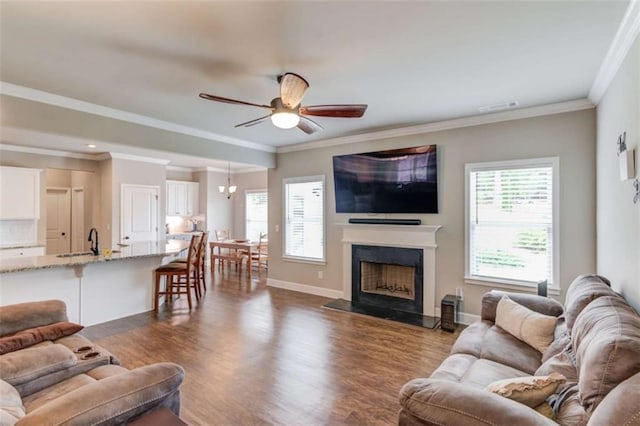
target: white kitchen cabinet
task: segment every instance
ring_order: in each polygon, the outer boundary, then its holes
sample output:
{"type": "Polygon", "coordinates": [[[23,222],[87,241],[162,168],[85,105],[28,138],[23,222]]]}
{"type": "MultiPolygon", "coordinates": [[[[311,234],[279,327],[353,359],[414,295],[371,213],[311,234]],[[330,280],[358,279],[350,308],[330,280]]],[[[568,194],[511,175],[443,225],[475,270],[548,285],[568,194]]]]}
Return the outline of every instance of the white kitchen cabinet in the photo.
{"type": "Polygon", "coordinates": [[[40,169],[36,169],[16,167],[0,166],[0,219],[4,220],[19,219],[39,219],[40,213],[40,169]]]}
{"type": "Polygon", "coordinates": [[[166,181],[166,190],[167,194],[166,199],[166,214],[169,216],[193,216],[198,214],[199,206],[199,184],[195,182],[175,181],[166,181]]]}
{"type": "Polygon", "coordinates": [[[33,256],[43,256],[45,253],[45,247],[28,247],[26,248],[2,249],[0,249],[0,259],[26,256],[24,257],[33,256]]]}
{"type": "Polygon", "coordinates": [[[196,216],[199,212],[199,183],[193,182],[187,182],[187,187],[186,216],[196,216]]]}

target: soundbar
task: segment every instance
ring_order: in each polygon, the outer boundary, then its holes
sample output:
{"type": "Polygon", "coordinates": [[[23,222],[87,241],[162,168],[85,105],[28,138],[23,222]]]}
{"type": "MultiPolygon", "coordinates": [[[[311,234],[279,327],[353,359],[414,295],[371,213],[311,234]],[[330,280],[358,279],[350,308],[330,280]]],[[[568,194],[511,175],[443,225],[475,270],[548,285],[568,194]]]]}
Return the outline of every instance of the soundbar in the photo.
{"type": "Polygon", "coordinates": [[[421,225],[421,219],[387,219],[365,218],[349,218],[348,222],[352,224],[368,224],[391,225],[421,225]]]}

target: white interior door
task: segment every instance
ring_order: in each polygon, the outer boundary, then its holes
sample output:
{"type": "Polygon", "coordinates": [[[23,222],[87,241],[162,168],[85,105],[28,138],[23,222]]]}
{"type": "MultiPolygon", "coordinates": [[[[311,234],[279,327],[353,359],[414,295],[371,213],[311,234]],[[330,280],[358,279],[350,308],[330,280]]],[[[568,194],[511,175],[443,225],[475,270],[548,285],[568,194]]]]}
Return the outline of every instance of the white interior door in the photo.
{"type": "Polygon", "coordinates": [[[158,209],[159,187],[138,185],[123,184],[121,192],[121,239],[123,243],[138,241],[156,241],[158,238],[158,209]]]}
{"type": "Polygon", "coordinates": [[[88,249],[86,246],[88,234],[85,229],[85,214],[84,191],[84,187],[73,187],[71,193],[71,226],[72,230],[71,235],[71,252],[82,252],[88,249]]]}
{"type": "Polygon", "coordinates": [[[71,229],[71,214],[70,209],[71,203],[70,188],[55,188],[51,187],[46,189],[46,201],[47,223],[46,227],[47,243],[47,254],[54,254],[67,253],[71,251],[71,237],[70,233],[71,229]]]}

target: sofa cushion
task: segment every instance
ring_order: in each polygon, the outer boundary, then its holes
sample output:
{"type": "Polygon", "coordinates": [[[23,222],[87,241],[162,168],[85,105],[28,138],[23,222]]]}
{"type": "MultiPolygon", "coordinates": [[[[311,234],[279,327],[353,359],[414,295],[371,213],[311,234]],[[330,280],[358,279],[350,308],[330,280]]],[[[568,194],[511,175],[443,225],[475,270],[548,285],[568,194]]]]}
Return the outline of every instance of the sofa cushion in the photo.
{"type": "Polygon", "coordinates": [[[567,290],[565,301],[565,310],[564,317],[566,321],[567,329],[570,335],[577,317],[588,304],[599,297],[617,295],[610,287],[609,281],[605,278],[598,275],[580,275],[572,282],[567,290]]]}
{"type": "Polygon", "coordinates": [[[70,392],[88,384],[95,382],[95,379],[85,374],[80,374],[57,383],[24,398],[23,401],[27,413],[31,412],[36,409],[70,392]]]}
{"type": "Polygon", "coordinates": [[[43,341],[54,340],[62,337],[71,335],[85,328],[81,325],[66,321],[65,321],[22,330],[14,334],[0,337],[0,355],[32,346],[43,341]]]}
{"type": "Polygon", "coordinates": [[[66,306],[63,301],[57,300],[46,300],[48,301],[33,302],[10,305],[0,307],[0,336],[10,335],[22,330],[64,321],[68,321],[66,310],[66,306]]]}
{"type": "Polygon", "coordinates": [[[554,316],[543,315],[513,301],[505,294],[498,304],[496,312],[496,325],[508,332],[515,337],[533,347],[542,353],[546,350],[553,341],[554,336],[554,332],[558,318],[554,316]]]}
{"type": "Polygon", "coordinates": [[[621,382],[640,371],[640,318],[630,306],[620,297],[605,296],[593,301],[587,305],[577,318],[574,325],[572,336],[572,344],[576,355],[576,359],[579,376],[579,393],[580,399],[587,412],[591,413],[608,393],[621,382]]]}
{"type": "Polygon", "coordinates": [[[506,366],[500,363],[483,359],[479,359],[475,362],[474,362],[464,374],[460,381],[460,383],[483,389],[488,385],[496,381],[506,379],[518,377],[524,377],[529,376],[529,374],[511,367],[506,366]]]}
{"type": "Polygon", "coordinates": [[[21,426],[26,426],[47,424],[51,425],[122,424],[127,420],[148,410],[157,405],[159,401],[163,401],[172,406],[179,398],[179,387],[184,378],[184,371],[180,366],[170,363],[158,363],[131,370],[122,374],[118,374],[85,385],[53,400],[28,413],[21,421],[21,426]]]}
{"type": "Polygon", "coordinates": [[[10,426],[16,423],[21,418],[25,416],[25,409],[23,405],[21,397],[16,389],[4,380],[0,380],[0,426],[10,426]]]}
{"type": "Polygon", "coordinates": [[[24,349],[16,352],[0,355],[0,372],[1,378],[14,386],[31,381],[39,377],[55,372],[69,368],[75,365],[77,361],[75,355],[67,348],[61,345],[51,345],[24,349]]]}
{"type": "Polygon", "coordinates": [[[565,377],[557,373],[553,373],[545,376],[533,376],[505,379],[494,382],[488,385],[485,390],[513,400],[533,408],[537,407],[543,403],[547,397],[555,392],[559,384],[566,382],[565,377]]]}
{"type": "Polygon", "coordinates": [[[589,425],[627,425],[640,424],[640,373],[637,373],[617,386],[605,397],[589,419],[589,425]]]}
{"type": "Polygon", "coordinates": [[[570,352],[570,346],[561,352],[546,360],[535,372],[535,376],[540,376],[549,375],[553,373],[557,373],[561,374],[571,383],[576,383],[578,380],[578,375],[576,365],[570,352]]]}
{"type": "Polygon", "coordinates": [[[563,306],[558,301],[548,298],[530,294],[514,293],[509,293],[493,290],[484,294],[482,298],[481,319],[486,321],[495,322],[497,306],[499,302],[505,294],[515,302],[536,312],[546,315],[559,317],[563,312],[563,306]]]}

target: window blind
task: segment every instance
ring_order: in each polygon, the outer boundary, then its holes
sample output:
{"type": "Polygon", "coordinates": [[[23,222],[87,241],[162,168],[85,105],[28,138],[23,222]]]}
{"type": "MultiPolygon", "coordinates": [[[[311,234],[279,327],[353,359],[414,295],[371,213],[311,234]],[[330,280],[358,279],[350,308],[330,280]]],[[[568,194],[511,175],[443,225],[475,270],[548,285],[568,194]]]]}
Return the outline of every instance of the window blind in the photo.
{"type": "Polygon", "coordinates": [[[469,207],[469,271],[472,276],[534,282],[547,279],[550,284],[553,278],[553,166],[515,167],[471,170],[469,177],[470,200],[469,207]]]}
{"type": "Polygon", "coordinates": [[[324,260],[324,180],[311,180],[309,181],[285,182],[285,255],[316,260],[324,260]]]}
{"type": "Polygon", "coordinates": [[[245,232],[247,238],[253,241],[258,241],[260,237],[260,234],[268,232],[268,193],[265,191],[246,191],[245,204],[246,211],[245,215],[246,221],[245,232]]]}

